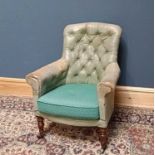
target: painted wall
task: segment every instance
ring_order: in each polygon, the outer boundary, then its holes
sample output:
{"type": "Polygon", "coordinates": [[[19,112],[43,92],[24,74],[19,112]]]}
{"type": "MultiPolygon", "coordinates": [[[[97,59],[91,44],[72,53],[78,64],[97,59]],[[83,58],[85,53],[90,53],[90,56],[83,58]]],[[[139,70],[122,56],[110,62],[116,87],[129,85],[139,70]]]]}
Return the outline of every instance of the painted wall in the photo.
{"type": "Polygon", "coordinates": [[[119,85],[124,85],[146,87],[153,87],[153,0],[80,0],[64,0],[66,1],[58,0],[0,0],[0,76],[7,77],[15,77],[24,78],[25,74],[57,59],[61,56],[63,41],[63,30],[66,25],[72,23],[86,22],[93,21],[114,23],[120,25],[123,29],[123,33],[120,46],[119,55],[119,63],[122,71],[121,76],[119,81],[119,85]]]}

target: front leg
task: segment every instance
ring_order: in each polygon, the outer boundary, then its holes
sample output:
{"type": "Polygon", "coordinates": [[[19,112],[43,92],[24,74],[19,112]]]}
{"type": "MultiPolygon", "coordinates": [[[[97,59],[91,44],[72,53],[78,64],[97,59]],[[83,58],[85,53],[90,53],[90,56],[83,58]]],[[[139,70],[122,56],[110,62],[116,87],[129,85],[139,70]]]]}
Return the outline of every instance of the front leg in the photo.
{"type": "Polygon", "coordinates": [[[39,132],[38,138],[43,138],[45,134],[44,131],[44,118],[39,116],[36,116],[38,124],[39,132]]]}
{"type": "Polygon", "coordinates": [[[101,144],[103,151],[107,148],[106,147],[108,139],[108,128],[102,128],[98,127],[96,131],[97,131],[99,138],[99,140],[101,144]]]}

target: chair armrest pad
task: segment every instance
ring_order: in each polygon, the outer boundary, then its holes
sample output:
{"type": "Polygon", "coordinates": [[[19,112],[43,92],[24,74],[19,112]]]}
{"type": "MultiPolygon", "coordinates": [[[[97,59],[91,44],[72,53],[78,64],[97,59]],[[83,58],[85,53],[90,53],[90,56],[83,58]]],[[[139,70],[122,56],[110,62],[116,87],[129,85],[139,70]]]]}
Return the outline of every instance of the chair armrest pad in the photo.
{"type": "Polygon", "coordinates": [[[65,80],[68,69],[68,62],[64,59],[60,59],[43,67],[33,72],[26,75],[26,80],[28,84],[30,84],[33,90],[33,94],[34,93],[39,96],[40,96],[51,90],[53,88],[57,87],[59,85],[63,84],[65,80]]]}

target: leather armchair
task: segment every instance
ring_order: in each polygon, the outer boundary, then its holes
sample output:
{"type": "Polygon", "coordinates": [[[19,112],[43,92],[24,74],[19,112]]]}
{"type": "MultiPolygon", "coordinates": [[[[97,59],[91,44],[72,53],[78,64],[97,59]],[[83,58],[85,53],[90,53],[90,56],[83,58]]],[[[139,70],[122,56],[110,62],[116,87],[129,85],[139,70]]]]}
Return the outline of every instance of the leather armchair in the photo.
{"type": "Polygon", "coordinates": [[[64,30],[64,44],[62,57],[58,60],[31,73],[26,76],[26,81],[32,86],[35,106],[34,107],[35,115],[37,116],[39,131],[39,138],[42,138],[44,135],[44,117],[54,122],[78,126],[96,127],[99,134],[99,139],[104,150],[107,142],[107,134],[108,124],[114,109],[114,96],[115,88],[117,81],[119,77],[120,71],[119,67],[117,63],[117,55],[120,37],[121,35],[121,28],[116,25],[104,23],[81,23],[66,26],[64,30]],[[66,103],[72,108],[72,104],[76,107],[71,114],[69,114],[72,110],[67,111],[67,113],[63,107],[66,103]],[[51,106],[51,102],[55,104],[57,107],[51,106]],[[63,106],[61,105],[56,104],[62,102],[63,106]],[[93,105],[93,101],[97,105],[93,105]],[[76,99],[74,101],[74,94],[76,99]],[[70,97],[72,102],[70,104],[70,97]],[[64,110],[63,115],[61,112],[64,110]],[[89,105],[90,102],[92,105],[89,105]],[[77,95],[73,92],[77,93],[77,95]],[[89,97],[91,98],[89,101],[89,97]]]}

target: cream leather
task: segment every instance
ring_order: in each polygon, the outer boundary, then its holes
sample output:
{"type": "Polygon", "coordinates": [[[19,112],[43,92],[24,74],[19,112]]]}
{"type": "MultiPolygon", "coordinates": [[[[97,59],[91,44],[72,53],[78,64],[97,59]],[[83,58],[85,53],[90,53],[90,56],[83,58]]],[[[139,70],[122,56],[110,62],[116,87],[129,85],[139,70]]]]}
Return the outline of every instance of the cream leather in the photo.
{"type": "Polygon", "coordinates": [[[97,23],[86,23],[82,24],[76,24],[67,26],[64,31],[64,42],[63,57],[69,61],[69,69],[67,74],[66,81],[68,83],[96,83],[100,81],[104,75],[106,69],[109,64],[117,61],[117,56],[118,44],[121,32],[121,30],[119,26],[109,24],[97,23]]]}
{"type": "Polygon", "coordinates": [[[60,59],[56,61],[41,68],[27,75],[26,78],[27,82],[32,86],[34,94],[37,94],[38,96],[39,97],[46,93],[52,89],[60,85],[65,84],[65,79],[67,74],[68,68],[68,62],[64,59],[60,59]]]}
{"type": "Polygon", "coordinates": [[[117,55],[120,37],[121,35],[121,28],[116,25],[104,23],[81,23],[67,26],[64,31],[64,43],[63,54],[61,59],[27,75],[26,78],[27,82],[31,85],[33,90],[36,114],[48,118],[53,121],[73,125],[77,125],[77,121],[82,126],[93,126],[106,127],[109,121],[113,111],[114,107],[114,96],[115,88],[120,72],[119,67],[117,63],[117,55]],[[75,121],[71,119],[61,118],[56,118],[53,116],[49,116],[42,114],[37,111],[37,107],[36,102],[37,98],[41,96],[56,87],[66,83],[93,83],[97,84],[97,90],[99,102],[100,120],[93,121],[83,120],[79,120],[75,121]]]}

